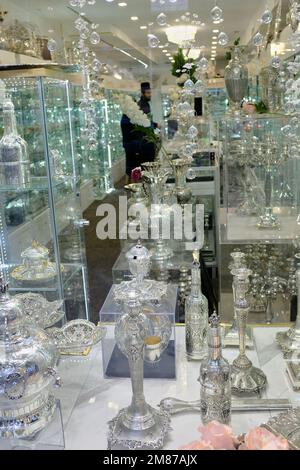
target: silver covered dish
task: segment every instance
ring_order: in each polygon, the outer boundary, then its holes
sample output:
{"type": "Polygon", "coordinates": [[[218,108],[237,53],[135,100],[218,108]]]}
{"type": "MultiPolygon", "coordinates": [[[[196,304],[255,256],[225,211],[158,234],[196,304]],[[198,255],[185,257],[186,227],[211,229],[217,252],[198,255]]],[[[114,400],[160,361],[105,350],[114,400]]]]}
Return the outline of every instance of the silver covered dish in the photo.
{"type": "MultiPolygon", "coordinates": [[[[21,254],[22,264],[14,268],[10,275],[15,281],[28,284],[51,281],[57,276],[57,265],[49,260],[49,250],[35,241],[33,241],[31,246],[25,249],[21,254]]],[[[61,271],[64,271],[63,266],[60,267],[61,271]]]]}
{"type": "Polygon", "coordinates": [[[8,439],[13,438],[32,438],[50,422],[56,410],[56,400],[52,392],[53,386],[59,383],[56,373],[55,367],[59,358],[59,354],[55,345],[43,330],[28,323],[24,314],[18,302],[8,294],[7,287],[0,283],[0,438],[8,439]]]}

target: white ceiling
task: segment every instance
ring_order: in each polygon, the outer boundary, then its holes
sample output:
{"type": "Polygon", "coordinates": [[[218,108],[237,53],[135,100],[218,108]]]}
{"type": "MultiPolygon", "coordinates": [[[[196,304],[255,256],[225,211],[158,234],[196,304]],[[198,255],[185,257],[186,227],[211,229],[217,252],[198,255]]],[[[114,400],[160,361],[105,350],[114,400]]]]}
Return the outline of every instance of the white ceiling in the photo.
{"type": "MultiPolygon", "coordinates": [[[[156,19],[159,12],[154,10],[152,0],[124,0],[127,4],[126,8],[117,5],[121,0],[115,0],[109,3],[105,0],[96,0],[96,5],[83,8],[87,16],[92,22],[99,23],[99,31],[105,41],[119,46],[136,57],[152,65],[158,65],[169,64],[169,60],[162,51],[162,49],[149,49],[147,42],[147,34],[151,33],[157,35],[163,45],[168,41],[164,29],[157,24],[156,19]],[[131,21],[130,16],[139,16],[138,21],[131,21]],[[146,31],[139,28],[143,25],[147,26],[146,31]],[[115,37],[111,34],[113,30],[115,37]],[[149,26],[152,21],[153,25],[149,26]]],[[[175,20],[186,12],[197,13],[205,26],[200,27],[196,39],[196,47],[205,46],[207,55],[209,58],[212,38],[212,29],[216,28],[226,32],[230,38],[231,42],[239,36],[243,36],[250,24],[254,24],[260,13],[266,4],[266,0],[218,0],[218,5],[224,10],[224,23],[217,26],[212,24],[210,10],[215,5],[215,0],[177,0],[174,11],[166,12],[169,24],[176,24],[175,20]]],[[[57,30],[59,24],[65,38],[75,33],[73,23],[77,16],[69,8],[69,0],[9,0],[9,4],[24,9],[26,3],[26,16],[28,21],[31,16],[41,18],[39,29],[53,28],[57,30]]],[[[106,46],[97,50],[99,56],[103,55],[105,59],[111,58],[127,67],[142,66],[119,52],[113,51],[106,46]]],[[[170,44],[167,48],[172,55],[177,49],[176,44],[170,44]]],[[[218,45],[218,58],[224,57],[225,51],[218,45]]],[[[9,17],[13,18],[13,10],[10,6],[9,17]]],[[[48,30],[42,30],[41,33],[48,34],[48,30]]],[[[161,11],[166,7],[161,6],[161,11]]],[[[289,0],[283,0],[286,4],[289,0]]]]}

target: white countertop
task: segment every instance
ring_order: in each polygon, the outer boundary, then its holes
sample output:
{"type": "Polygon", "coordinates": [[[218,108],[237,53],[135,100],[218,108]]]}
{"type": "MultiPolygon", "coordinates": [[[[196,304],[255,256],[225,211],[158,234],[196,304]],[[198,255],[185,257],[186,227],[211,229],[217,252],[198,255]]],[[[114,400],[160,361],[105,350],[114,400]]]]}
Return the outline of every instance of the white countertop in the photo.
{"type": "MultiPolygon", "coordinates": [[[[66,449],[106,450],[107,446],[107,422],[114,417],[120,409],[129,405],[131,398],[131,387],[129,379],[107,379],[103,377],[101,344],[98,344],[87,357],[66,357],[61,360],[59,367],[59,371],[63,381],[63,386],[56,394],[61,401],[65,435],[65,445],[66,449]]],[[[296,406],[300,406],[300,395],[293,391],[285,371],[285,362],[281,352],[275,342],[275,334],[283,328],[267,327],[261,327],[254,330],[257,351],[246,351],[254,365],[259,365],[267,375],[268,381],[268,387],[262,396],[270,398],[289,398],[296,406]]],[[[144,382],[146,400],[155,407],[164,397],[174,397],[185,400],[197,400],[200,396],[200,390],[198,380],[200,363],[187,362],[185,354],[184,333],[184,327],[178,326],[176,330],[176,352],[177,380],[147,379],[144,382]]],[[[172,430],[165,442],[164,448],[173,450],[196,439],[199,435],[197,429],[201,422],[200,414],[194,413],[174,415],[171,422],[172,430]]],[[[269,420],[271,412],[260,412],[258,413],[233,413],[231,424],[236,434],[247,432],[251,428],[269,420]]],[[[231,362],[237,355],[239,351],[235,348],[226,348],[223,355],[231,362]]]]}

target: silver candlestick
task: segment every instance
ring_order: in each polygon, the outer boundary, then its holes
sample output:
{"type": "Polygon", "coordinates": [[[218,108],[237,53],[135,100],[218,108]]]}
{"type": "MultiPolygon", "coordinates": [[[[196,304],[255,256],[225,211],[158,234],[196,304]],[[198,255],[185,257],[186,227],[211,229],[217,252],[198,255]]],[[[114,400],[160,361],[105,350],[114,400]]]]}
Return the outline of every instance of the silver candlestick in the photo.
{"type": "Polygon", "coordinates": [[[145,400],[143,388],[143,378],[145,347],[147,340],[152,338],[150,320],[142,311],[142,306],[136,292],[133,291],[128,294],[128,299],[124,303],[124,308],[125,312],[120,319],[115,328],[115,333],[116,343],[128,360],[132,387],[132,399],[131,403],[127,408],[121,409],[116,417],[109,422],[108,449],[121,447],[122,448],[135,449],[139,448],[150,449],[161,449],[166,435],[170,429],[170,414],[164,410],[158,410],[150,406],[145,400]]]}
{"type": "Polygon", "coordinates": [[[277,333],[276,340],[278,344],[283,352],[285,358],[288,359],[293,357],[299,360],[300,354],[300,293],[300,269],[298,269],[296,273],[297,283],[297,292],[298,290],[297,299],[297,317],[295,325],[286,332],[281,332],[277,333]]]}
{"type": "MultiPolygon", "coordinates": [[[[233,292],[234,313],[232,325],[223,328],[222,343],[224,347],[228,346],[232,346],[239,347],[239,331],[237,325],[237,320],[235,306],[235,289],[236,281],[234,277],[232,286],[233,292]]],[[[232,261],[229,266],[230,271],[231,269],[231,274],[233,274],[233,270],[235,270],[246,266],[245,254],[240,251],[234,251],[231,255],[232,261]]],[[[245,339],[246,343],[246,347],[252,348],[254,347],[253,334],[253,330],[251,327],[247,327],[246,332],[246,337],[245,339]]]]}
{"type": "Polygon", "coordinates": [[[252,273],[248,268],[243,267],[232,271],[232,273],[235,277],[235,308],[239,333],[240,344],[239,346],[240,352],[238,357],[234,360],[231,373],[232,389],[233,393],[240,394],[249,393],[247,394],[258,393],[266,387],[267,379],[264,373],[259,369],[255,367],[246,355],[245,351],[246,347],[245,340],[245,335],[247,324],[247,320],[250,307],[246,295],[249,289],[249,277],[252,273]]]}

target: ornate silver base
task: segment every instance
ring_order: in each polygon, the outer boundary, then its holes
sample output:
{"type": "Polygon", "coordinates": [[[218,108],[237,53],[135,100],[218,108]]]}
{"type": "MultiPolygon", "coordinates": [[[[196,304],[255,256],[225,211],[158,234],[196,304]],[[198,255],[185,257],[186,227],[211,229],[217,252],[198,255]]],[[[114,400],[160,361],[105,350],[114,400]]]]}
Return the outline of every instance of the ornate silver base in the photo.
{"type": "Polygon", "coordinates": [[[267,379],[264,373],[259,369],[253,366],[251,361],[245,356],[239,356],[233,363],[231,373],[231,384],[232,392],[236,394],[254,394],[259,393],[266,387],[267,383],[267,379]]]}
{"type": "Polygon", "coordinates": [[[57,409],[57,402],[54,396],[50,395],[45,402],[42,397],[34,402],[24,405],[18,409],[12,410],[2,410],[0,418],[0,439],[34,439],[37,434],[45,428],[52,419],[57,409]]]}
{"type": "Polygon", "coordinates": [[[174,253],[173,252],[171,248],[169,248],[163,240],[158,240],[155,247],[151,251],[151,259],[154,261],[163,261],[172,258],[174,253]]]}
{"type": "MultiPolygon", "coordinates": [[[[165,437],[170,430],[170,414],[164,410],[156,410],[148,405],[148,412],[146,421],[151,423],[151,427],[145,425],[146,429],[133,430],[128,428],[127,425],[131,425],[128,420],[130,415],[129,408],[122,409],[114,419],[109,422],[108,445],[108,450],[117,447],[132,449],[162,449],[165,437]]],[[[137,427],[135,422],[133,427],[137,427]]],[[[132,420],[136,420],[133,416],[132,420]]]]}
{"type": "Polygon", "coordinates": [[[277,216],[273,214],[273,212],[271,208],[267,208],[265,212],[265,214],[260,217],[260,221],[258,222],[257,227],[260,229],[279,229],[280,227],[280,223],[277,216]]]}
{"type": "Polygon", "coordinates": [[[290,358],[293,354],[293,357],[298,356],[297,358],[300,359],[300,332],[294,328],[292,328],[285,332],[281,332],[277,333],[276,337],[276,341],[283,353],[285,359],[290,358]]]}
{"type": "Polygon", "coordinates": [[[292,385],[294,391],[299,391],[300,389],[300,362],[294,362],[292,361],[287,363],[287,367],[286,371],[292,385]]]}
{"type": "MultiPolygon", "coordinates": [[[[222,343],[223,347],[239,347],[239,336],[238,329],[233,325],[229,326],[226,326],[222,328],[222,343]]],[[[254,348],[254,343],[253,330],[250,326],[246,328],[245,339],[245,343],[247,348],[252,349],[254,348]]]]}

